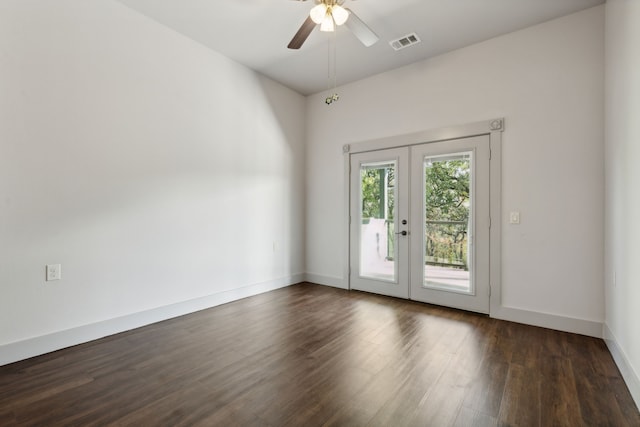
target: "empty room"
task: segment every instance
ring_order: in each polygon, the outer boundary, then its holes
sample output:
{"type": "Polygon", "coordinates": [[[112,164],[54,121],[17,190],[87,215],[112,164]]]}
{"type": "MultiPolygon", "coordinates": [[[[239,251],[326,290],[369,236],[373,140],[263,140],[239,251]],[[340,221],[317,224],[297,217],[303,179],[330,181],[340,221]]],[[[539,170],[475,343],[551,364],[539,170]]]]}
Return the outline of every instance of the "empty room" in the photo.
{"type": "Polygon", "coordinates": [[[640,0],[395,0],[0,0],[0,426],[116,425],[123,426],[640,426],[640,221],[640,171],[633,162],[640,157],[640,0]]]}

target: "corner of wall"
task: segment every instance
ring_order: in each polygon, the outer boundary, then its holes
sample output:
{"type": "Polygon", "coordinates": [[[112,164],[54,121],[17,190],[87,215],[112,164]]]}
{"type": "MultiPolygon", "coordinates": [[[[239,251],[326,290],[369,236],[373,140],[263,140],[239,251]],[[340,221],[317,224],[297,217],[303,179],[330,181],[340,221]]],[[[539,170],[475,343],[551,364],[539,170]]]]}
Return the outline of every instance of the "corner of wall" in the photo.
{"type": "Polygon", "coordinates": [[[603,333],[604,340],[615,362],[618,367],[634,401],[640,410],[640,377],[631,364],[628,358],[618,343],[618,341],[606,322],[603,325],[603,333]]]}
{"type": "Polygon", "coordinates": [[[348,288],[347,282],[343,278],[328,276],[312,273],[305,273],[305,281],[316,284],[338,288],[347,290],[348,288]]]}

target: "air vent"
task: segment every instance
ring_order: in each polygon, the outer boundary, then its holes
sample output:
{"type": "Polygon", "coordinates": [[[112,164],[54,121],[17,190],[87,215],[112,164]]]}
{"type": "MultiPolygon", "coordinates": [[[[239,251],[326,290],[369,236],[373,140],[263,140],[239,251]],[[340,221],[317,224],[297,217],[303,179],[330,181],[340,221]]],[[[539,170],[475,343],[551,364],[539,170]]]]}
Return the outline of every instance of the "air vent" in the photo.
{"type": "Polygon", "coordinates": [[[393,49],[397,51],[403,49],[421,42],[420,38],[418,37],[416,33],[412,33],[395,40],[390,41],[389,43],[393,49]]]}

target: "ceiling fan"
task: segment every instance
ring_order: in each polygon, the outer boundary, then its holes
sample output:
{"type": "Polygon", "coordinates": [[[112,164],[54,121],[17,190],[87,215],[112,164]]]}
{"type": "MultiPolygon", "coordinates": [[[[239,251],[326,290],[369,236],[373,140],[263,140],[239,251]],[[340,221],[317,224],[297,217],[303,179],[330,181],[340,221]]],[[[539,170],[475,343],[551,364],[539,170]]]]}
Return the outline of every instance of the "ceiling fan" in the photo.
{"type": "MultiPolygon", "coordinates": [[[[367,48],[378,41],[379,37],[351,10],[342,6],[345,0],[314,0],[318,4],[312,8],[309,15],[288,45],[288,49],[299,49],[304,43],[312,31],[316,26],[320,25],[320,31],[327,32],[331,32],[335,31],[336,27],[344,24],[367,48]]],[[[298,1],[308,1],[306,0],[295,0],[298,1]]]]}

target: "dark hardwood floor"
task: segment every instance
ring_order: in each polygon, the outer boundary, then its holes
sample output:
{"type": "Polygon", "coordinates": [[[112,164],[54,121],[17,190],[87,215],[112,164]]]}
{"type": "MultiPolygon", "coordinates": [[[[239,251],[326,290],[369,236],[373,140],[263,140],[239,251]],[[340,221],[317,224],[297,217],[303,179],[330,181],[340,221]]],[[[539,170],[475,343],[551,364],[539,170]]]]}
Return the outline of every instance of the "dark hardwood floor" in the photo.
{"type": "Polygon", "coordinates": [[[300,284],[13,364],[0,367],[0,425],[56,426],[63,425],[177,426],[181,425],[226,426],[307,426],[326,425],[367,426],[640,426],[640,415],[616,367],[602,340],[495,320],[483,316],[413,302],[307,284],[300,284]]]}

